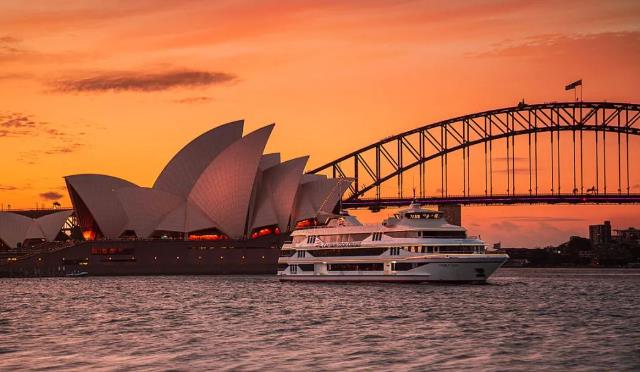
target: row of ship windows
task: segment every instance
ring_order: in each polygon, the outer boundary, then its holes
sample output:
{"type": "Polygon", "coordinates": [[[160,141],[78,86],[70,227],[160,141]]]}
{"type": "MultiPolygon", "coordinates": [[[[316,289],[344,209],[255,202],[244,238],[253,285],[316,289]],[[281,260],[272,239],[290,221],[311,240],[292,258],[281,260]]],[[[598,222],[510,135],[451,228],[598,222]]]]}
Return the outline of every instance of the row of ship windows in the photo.
{"type": "MultiPolygon", "coordinates": [[[[383,263],[341,263],[337,264],[327,264],[327,271],[383,271],[384,269],[383,263]]],[[[296,274],[298,270],[308,272],[314,272],[314,264],[295,264],[291,265],[285,264],[281,264],[277,266],[279,271],[283,271],[289,268],[290,272],[296,274]]],[[[398,263],[392,263],[390,268],[394,271],[405,271],[429,264],[427,263],[409,263],[402,262],[398,263]]]]}
{"type": "Polygon", "coordinates": [[[298,244],[306,241],[307,244],[314,244],[318,239],[324,243],[347,242],[362,241],[370,237],[371,237],[373,241],[378,241],[382,240],[383,235],[394,238],[466,238],[466,231],[403,231],[401,232],[388,232],[384,233],[380,232],[368,233],[343,234],[325,235],[320,235],[298,236],[293,237],[293,243],[298,244]]]}
{"type": "Polygon", "coordinates": [[[408,247],[404,247],[407,251],[415,253],[476,253],[480,253],[484,251],[484,246],[427,246],[429,247],[421,246],[410,246],[408,247]]]}
{"type": "MultiPolygon", "coordinates": [[[[90,251],[91,255],[129,255],[134,254],[135,250],[133,248],[111,247],[92,247],[90,251]]],[[[187,249],[204,251],[208,250],[227,249],[236,249],[232,246],[192,246],[187,249]]],[[[244,247],[246,249],[250,249],[254,247],[244,247]]],[[[269,247],[274,249],[278,247],[274,246],[269,247]]]]}
{"type": "MultiPolygon", "coordinates": [[[[228,249],[262,249],[265,247],[256,247],[248,246],[244,247],[224,246],[190,246],[192,247],[188,247],[188,249],[195,250],[199,250],[203,251],[207,250],[228,249]]],[[[269,248],[273,249],[277,249],[279,247],[276,245],[270,245],[269,248]]]]}
{"type": "Polygon", "coordinates": [[[291,257],[295,255],[299,258],[305,258],[305,251],[314,257],[356,256],[377,256],[382,254],[388,250],[390,255],[400,255],[402,249],[414,253],[468,253],[483,252],[484,246],[407,246],[403,247],[379,248],[347,248],[325,249],[316,249],[308,251],[304,250],[281,250],[281,257],[291,257]]]}
{"type": "MultiPolygon", "coordinates": [[[[118,256],[118,253],[114,253],[114,257],[109,256],[100,260],[100,262],[137,262],[135,256],[126,257],[118,256]]],[[[63,264],[68,265],[88,264],[89,260],[88,258],[62,258],[63,264]]],[[[188,256],[187,257],[175,256],[175,260],[179,260],[183,259],[192,260],[195,258],[188,256]]],[[[209,259],[210,257],[197,256],[197,260],[209,259]]],[[[241,262],[247,259],[243,254],[240,258],[241,262]]],[[[161,257],[161,260],[166,261],[170,258],[165,257],[161,257]]],[[[158,256],[154,256],[153,259],[154,261],[158,261],[158,256]]],[[[220,260],[224,260],[224,256],[220,255],[219,258],[220,260]]],[[[96,254],[92,253],[92,255],[103,255],[101,252],[96,254]]],[[[264,260],[266,258],[263,254],[260,259],[264,260]]],[[[39,263],[43,261],[42,258],[38,258],[39,263]]],[[[230,259],[237,259],[237,257],[233,257],[230,259]]],[[[213,259],[217,259],[214,256],[213,259]]]]}

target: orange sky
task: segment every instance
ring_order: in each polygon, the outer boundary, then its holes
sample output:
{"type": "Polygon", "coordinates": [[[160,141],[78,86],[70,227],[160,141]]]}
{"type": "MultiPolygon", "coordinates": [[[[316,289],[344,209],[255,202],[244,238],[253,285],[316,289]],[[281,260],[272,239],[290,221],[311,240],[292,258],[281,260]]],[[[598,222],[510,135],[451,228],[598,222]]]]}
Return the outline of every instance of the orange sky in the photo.
{"type": "MultiPolygon", "coordinates": [[[[284,159],[310,154],[311,168],[384,137],[434,121],[473,112],[512,105],[524,97],[528,103],[573,99],[562,87],[573,79],[584,79],[584,100],[640,102],[640,2],[567,1],[557,2],[457,1],[145,1],[0,1],[0,204],[18,207],[50,206],[54,199],[66,206],[70,205],[61,176],[78,173],[102,173],[124,178],[148,187],[172,155],[195,136],[219,124],[244,117],[247,132],[270,122],[278,123],[266,150],[282,152],[284,159]]],[[[510,245],[542,245],[561,242],[570,234],[586,235],[586,225],[610,218],[615,226],[639,225],[636,206],[586,206],[578,207],[465,207],[464,225],[490,242],[500,241],[510,245]]],[[[364,219],[384,217],[385,213],[364,219]]]]}

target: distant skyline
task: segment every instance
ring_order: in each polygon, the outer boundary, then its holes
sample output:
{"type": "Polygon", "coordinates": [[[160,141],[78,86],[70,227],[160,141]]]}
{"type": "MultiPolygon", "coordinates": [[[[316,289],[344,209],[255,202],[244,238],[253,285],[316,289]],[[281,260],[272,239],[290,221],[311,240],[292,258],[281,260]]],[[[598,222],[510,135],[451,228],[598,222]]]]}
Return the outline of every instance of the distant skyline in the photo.
{"type": "MultiPolygon", "coordinates": [[[[563,91],[567,82],[584,79],[584,99],[640,103],[640,2],[566,1],[562,2],[460,1],[158,1],[19,1],[0,1],[0,186],[0,204],[29,209],[37,204],[70,206],[62,176],[80,173],[103,173],[124,178],[149,187],[171,156],[196,136],[217,125],[239,119],[246,119],[246,133],[271,122],[277,123],[266,151],[281,151],[283,160],[310,154],[309,169],[382,138],[434,121],[484,110],[514,105],[523,98],[529,103],[573,100],[573,93],[563,91]]],[[[587,226],[608,219],[621,228],[640,225],[637,206],[519,206],[515,207],[464,207],[463,225],[490,243],[502,241],[504,245],[525,246],[556,244],[573,235],[587,235],[587,226]]],[[[383,218],[388,210],[372,216],[359,211],[365,221],[383,218]]],[[[631,192],[640,192],[640,184],[633,183],[631,192]]]]}

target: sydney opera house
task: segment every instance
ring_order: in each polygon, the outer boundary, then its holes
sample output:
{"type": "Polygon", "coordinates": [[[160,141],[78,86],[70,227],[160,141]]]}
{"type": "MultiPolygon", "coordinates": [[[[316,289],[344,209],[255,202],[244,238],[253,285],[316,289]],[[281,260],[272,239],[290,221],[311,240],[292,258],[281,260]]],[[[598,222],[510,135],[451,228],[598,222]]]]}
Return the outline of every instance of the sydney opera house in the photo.
{"type": "Polygon", "coordinates": [[[179,151],[166,165],[151,187],[143,187],[121,178],[97,174],[78,174],[64,177],[74,211],[62,211],[35,219],[6,212],[0,213],[0,245],[15,247],[34,239],[48,243],[52,248],[3,264],[0,271],[14,275],[61,275],[81,271],[94,275],[195,274],[275,273],[279,249],[293,229],[322,223],[333,214],[339,200],[351,181],[303,173],[308,159],[304,157],[283,161],[277,153],[263,154],[274,125],[268,125],[243,136],[243,121],[236,121],[215,128],[196,138],[179,151]],[[59,231],[71,213],[80,236],[58,244],[50,243],[65,238],[59,231]]]}

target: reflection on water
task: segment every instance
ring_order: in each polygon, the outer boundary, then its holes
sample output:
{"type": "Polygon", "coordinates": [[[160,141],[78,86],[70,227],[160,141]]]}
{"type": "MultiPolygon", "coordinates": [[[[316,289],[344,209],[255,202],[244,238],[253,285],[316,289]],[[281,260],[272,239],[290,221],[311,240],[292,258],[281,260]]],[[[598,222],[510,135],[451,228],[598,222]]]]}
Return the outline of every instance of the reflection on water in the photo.
{"type": "Polygon", "coordinates": [[[378,368],[419,370],[437,368],[530,369],[631,370],[640,368],[640,270],[610,270],[502,269],[491,279],[492,285],[428,285],[279,283],[275,277],[156,277],[0,279],[0,370],[61,368],[78,370],[123,368],[152,369],[229,369],[252,370],[265,368],[312,369],[378,368]]]}

